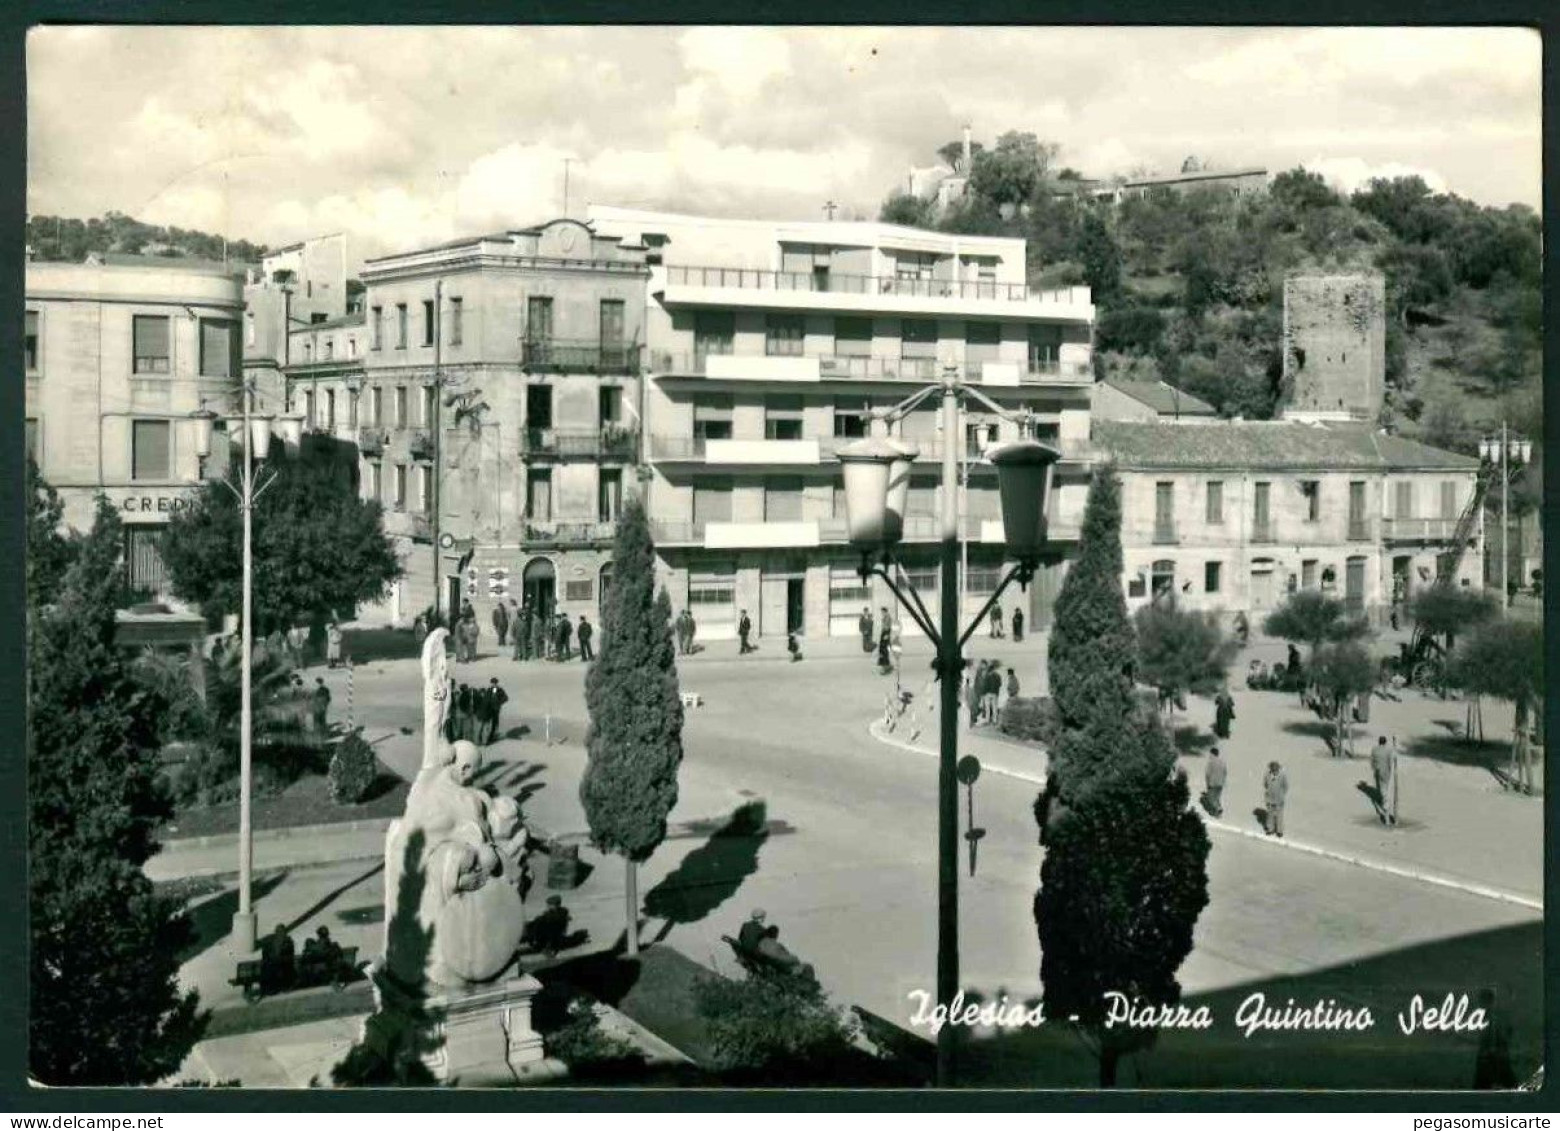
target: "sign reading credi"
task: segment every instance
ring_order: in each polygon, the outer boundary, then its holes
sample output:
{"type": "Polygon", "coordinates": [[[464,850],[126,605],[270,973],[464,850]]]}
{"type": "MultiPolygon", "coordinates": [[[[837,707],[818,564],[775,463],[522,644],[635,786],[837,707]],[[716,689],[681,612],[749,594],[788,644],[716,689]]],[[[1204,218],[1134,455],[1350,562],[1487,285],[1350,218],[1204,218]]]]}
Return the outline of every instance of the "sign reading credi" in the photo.
{"type": "Polygon", "coordinates": [[[122,520],[126,522],[165,522],[174,513],[188,509],[193,504],[193,497],[191,492],[166,489],[131,488],[109,488],[105,492],[120,512],[122,520]]]}

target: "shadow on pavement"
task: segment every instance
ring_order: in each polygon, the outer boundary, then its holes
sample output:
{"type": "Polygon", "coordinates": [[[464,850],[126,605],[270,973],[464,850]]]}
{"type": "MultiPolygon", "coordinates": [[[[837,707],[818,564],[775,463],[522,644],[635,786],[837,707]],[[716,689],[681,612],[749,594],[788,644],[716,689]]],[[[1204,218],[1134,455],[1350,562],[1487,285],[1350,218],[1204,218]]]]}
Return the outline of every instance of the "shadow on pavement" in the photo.
{"type": "MultiPolygon", "coordinates": [[[[201,954],[230,935],[233,917],[238,907],[238,892],[235,886],[187,910],[185,916],[191,925],[192,935],[190,943],[177,954],[178,962],[182,964],[201,954]]],[[[288,873],[284,871],[258,877],[252,882],[251,893],[252,902],[262,899],[286,880],[288,873]]]]}
{"type": "Polygon", "coordinates": [[[1463,737],[1446,734],[1414,737],[1408,741],[1402,752],[1405,757],[1420,758],[1454,765],[1480,768],[1494,772],[1507,766],[1511,759],[1510,743],[1490,741],[1471,741],[1463,737]]]}
{"type": "Polygon", "coordinates": [[[286,926],[289,931],[296,930],[314,916],[329,907],[339,898],[359,885],[383,872],[386,864],[381,860],[363,873],[325,895],[313,905],[301,913],[286,926]]]}
{"type": "Polygon", "coordinates": [[[1192,755],[1201,754],[1216,744],[1216,738],[1211,732],[1203,730],[1194,725],[1183,725],[1175,728],[1173,735],[1174,746],[1178,753],[1192,755]]]}
{"type": "Polygon", "coordinates": [[[653,941],[663,942],[674,927],[701,921],[735,894],[745,879],[756,872],[759,851],[769,835],[766,804],[761,799],[744,804],[735,810],[727,821],[713,832],[707,842],[686,855],[676,869],[646,893],[642,907],[647,917],[663,919],[663,925],[653,941]]]}

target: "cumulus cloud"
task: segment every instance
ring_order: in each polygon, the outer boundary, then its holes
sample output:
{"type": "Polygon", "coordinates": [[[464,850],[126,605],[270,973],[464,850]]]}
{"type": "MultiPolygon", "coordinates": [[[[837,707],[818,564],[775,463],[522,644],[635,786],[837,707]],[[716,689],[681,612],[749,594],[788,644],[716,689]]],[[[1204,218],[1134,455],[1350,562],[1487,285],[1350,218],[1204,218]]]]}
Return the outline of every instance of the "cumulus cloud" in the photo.
{"type": "Polygon", "coordinates": [[[1446,179],[1433,169],[1389,162],[1376,165],[1359,158],[1314,157],[1300,164],[1308,171],[1320,175],[1331,186],[1344,193],[1350,193],[1367,185],[1370,180],[1418,176],[1435,192],[1445,192],[1449,188],[1446,179]]]}

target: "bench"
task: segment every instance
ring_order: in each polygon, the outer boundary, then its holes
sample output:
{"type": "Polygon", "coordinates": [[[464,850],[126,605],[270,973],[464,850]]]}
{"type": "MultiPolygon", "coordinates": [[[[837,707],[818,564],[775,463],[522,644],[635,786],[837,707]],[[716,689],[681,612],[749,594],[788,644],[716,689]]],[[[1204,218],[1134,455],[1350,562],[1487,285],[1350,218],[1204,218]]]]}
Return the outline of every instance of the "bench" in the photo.
{"type": "Polygon", "coordinates": [[[358,977],[358,947],[345,947],[331,953],[312,951],[295,959],[292,978],[274,979],[274,972],[267,970],[263,959],[242,960],[237,963],[235,975],[228,984],[240,987],[245,1000],[251,1003],[258,1001],[267,994],[331,984],[338,992],[358,977]]]}
{"type": "Polygon", "coordinates": [[[744,948],[736,939],[722,934],[722,939],[731,949],[738,963],[749,976],[771,978],[795,978],[816,984],[816,977],[809,966],[801,964],[790,966],[770,958],[759,952],[744,948]]]}

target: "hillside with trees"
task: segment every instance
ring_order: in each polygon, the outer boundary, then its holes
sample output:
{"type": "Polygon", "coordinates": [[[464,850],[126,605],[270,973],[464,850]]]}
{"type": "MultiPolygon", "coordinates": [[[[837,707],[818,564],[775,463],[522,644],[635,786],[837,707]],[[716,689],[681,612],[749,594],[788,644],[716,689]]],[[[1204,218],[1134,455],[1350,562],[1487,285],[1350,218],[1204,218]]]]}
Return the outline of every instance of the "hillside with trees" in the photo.
{"type": "MultiPolygon", "coordinates": [[[[1386,424],[1405,435],[1471,455],[1480,437],[1506,417],[1535,439],[1541,436],[1541,218],[1527,206],[1486,207],[1449,193],[1434,193],[1419,176],[1374,180],[1348,197],[1299,167],[1276,175],[1266,192],[1243,196],[1213,188],[1181,194],[1166,188],[1117,204],[1082,193],[1077,172],[1055,168],[1058,147],[1014,131],[975,153],[966,196],[939,214],[934,203],[896,193],[882,205],[881,219],[954,232],[1027,238],[1031,287],[1090,284],[1097,304],[1096,375],[1166,380],[1208,400],[1227,416],[1270,418],[1281,404],[1283,280],[1291,272],[1375,270],[1384,275],[1387,289],[1386,424]]],[[[945,158],[959,154],[952,142],[937,152],[945,158]]]]}
{"type": "Polygon", "coordinates": [[[194,230],[148,224],[111,210],[104,217],[85,220],[45,215],[29,216],[26,226],[25,241],[35,259],[42,261],[82,262],[90,253],[110,252],[192,258],[218,261],[257,262],[267,247],[245,240],[224,240],[222,236],[194,230]]]}

